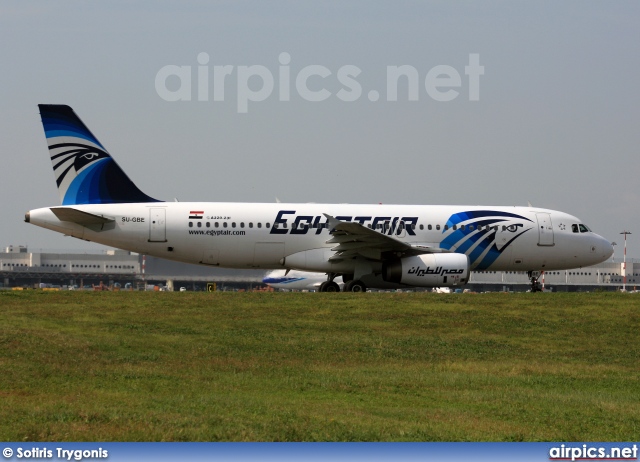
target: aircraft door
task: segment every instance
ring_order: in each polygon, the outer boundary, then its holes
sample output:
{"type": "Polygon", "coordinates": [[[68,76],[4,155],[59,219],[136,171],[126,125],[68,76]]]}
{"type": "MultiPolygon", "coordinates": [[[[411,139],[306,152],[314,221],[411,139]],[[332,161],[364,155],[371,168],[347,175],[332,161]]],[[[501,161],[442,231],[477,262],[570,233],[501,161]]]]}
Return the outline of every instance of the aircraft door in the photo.
{"type": "Polygon", "coordinates": [[[554,246],[554,235],[552,223],[551,218],[549,213],[537,213],[536,215],[538,223],[539,246],[554,246]]]}
{"type": "Polygon", "coordinates": [[[163,208],[150,208],[149,229],[149,242],[166,242],[166,210],[163,208]]]}

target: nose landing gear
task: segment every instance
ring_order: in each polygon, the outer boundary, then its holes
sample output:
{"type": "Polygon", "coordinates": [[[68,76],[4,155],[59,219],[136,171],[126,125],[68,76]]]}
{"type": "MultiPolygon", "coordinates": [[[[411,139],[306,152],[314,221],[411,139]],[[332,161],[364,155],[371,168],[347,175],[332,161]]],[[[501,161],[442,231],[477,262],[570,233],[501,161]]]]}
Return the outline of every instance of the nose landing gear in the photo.
{"type": "Polygon", "coordinates": [[[538,280],[542,273],[541,271],[528,271],[527,274],[530,280],[531,286],[530,292],[535,292],[542,291],[542,287],[538,280]]]}

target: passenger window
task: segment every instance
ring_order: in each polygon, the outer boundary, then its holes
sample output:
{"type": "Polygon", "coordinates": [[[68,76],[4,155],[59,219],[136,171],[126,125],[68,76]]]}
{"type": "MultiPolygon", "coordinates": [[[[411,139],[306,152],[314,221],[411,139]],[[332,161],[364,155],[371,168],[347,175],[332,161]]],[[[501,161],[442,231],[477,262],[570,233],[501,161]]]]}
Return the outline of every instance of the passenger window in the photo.
{"type": "Polygon", "coordinates": [[[436,226],[436,230],[440,230],[440,226],[438,223],[436,226]]]}
{"type": "Polygon", "coordinates": [[[572,231],[573,233],[577,233],[579,232],[578,229],[578,225],[576,224],[572,224],[571,227],[572,227],[572,231]]]}
{"type": "Polygon", "coordinates": [[[262,226],[261,222],[258,222],[257,225],[258,228],[261,228],[262,226]]]}
{"type": "Polygon", "coordinates": [[[193,227],[193,222],[189,222],[189,226],[188,224],[189,227],[193,227]]]}
{"type": "Polygon", "coordinates": [[[432,230],[432,226],[430,223],[428,226],[428,230],[432,230]]]}
{"type": "Polygon", "coordinates": [[[225,229],[228,225],[227,224],[227,222],[223,222],[223,226],[225,229]]]}
{"type": "Polygon", "coordinates": [[[219,226],[219,222],[215,222],[214,225],[217,229],[219,226]]]}
{"type": "Polygon", "coordinates": [[[453,230],[457,230],[457,225],[453,225],[452,229],[453,227],[453,230]]]}
{"type": "Polygon", "coordinates": [[[249,228],[253,228],[253,224],[251,221],[249,224],[249,228]]]}
{"type": "Polygon", "coordinates": [[[449,228],[448,225],[444,225],[444,229],[446,232],[449,228]]]}
{"type": "Polygon", "coordinates": [[[197,222],[197,227],[202,227],[202,223],[201,222],[197,222]]]}
{"type": "Polygon", "coordinates": [[[465,230],[465,225],[464,224],[460,226],[461,231],[462,230],[465,230]]]}
{"type": "Polygon", "coordinates": [[[469,225],[469,230],[472,231],[474,230],[474,225],[469,225]]]}
{"type": "Polygon", "coordinates": [[[420,230],[424,230],[424,226],[422,223],[420,226],[420,230]]]}
{"type": "Polygon", "coordinates": [[[244,228],[244,222],[241,222],[240,225],[241,228],[244,228]]]}
{"type": "Polygon", "coordinates": [[[266,228],[269,228],[270,226],[271,225],[267,222],[265,225],[266,228]]]}
{"type": "Polygon", "coordinates": [[[210,222],[206,222],[206,227],[209,228],[210,226],[210,222]]]}

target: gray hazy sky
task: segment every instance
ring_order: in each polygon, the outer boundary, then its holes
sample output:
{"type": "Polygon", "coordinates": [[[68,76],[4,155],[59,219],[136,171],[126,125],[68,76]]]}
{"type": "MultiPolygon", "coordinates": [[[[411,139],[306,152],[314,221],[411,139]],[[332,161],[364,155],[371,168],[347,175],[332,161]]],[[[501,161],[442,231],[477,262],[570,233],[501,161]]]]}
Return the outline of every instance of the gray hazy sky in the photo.
{"type": "MultiPolygon", "coordinates": [[[[595,231],[619,244],[616,257],[622,258],[622,229],[631,230],[628,255],[640,257],[639,181],[640,101],[640,2],[377,2],[109,1],[4,1],[0,5],[0,128],[2,219],[0,223],[0,243],[51,249],[102,248],[22,223],[28,209],[60,204],[37,108],[38,103],[70,104],[135,183],[147,194],[162,199],[259,202],[322,202],[494,205],[532,205],[565,211],[579,217],[595,231]],[[265,101],[249,103],[247,114],[237,111],[238,66],[264,65],[275,77],[275,91],[265,101]],[[167,102],[156,92],[156,74],[167,64],[193,67],[192,101],[167,102]],[[457,98],[448,102],[436,101],[426,93],[426,73],[439,64],[455,68],[462,78],[457,98]],[[398,101],[386,101],[386,68],[401,65],[414,66],[420,79],[418,101],[407,101],[407,83],[400,83],[398,101]],[[324,65],[332,75],[308,80],[311,90],[327,89],[332,96],[321,102],[308,102],[296,92],[295,76],[308,65],[324,65]],[[362,96],[351,103],[335,96],[342,87],[336,73],[345,65],[358,66],[362,96]],[[480,78],[479,101],[471,101],[465,69],[471,54],[478,54],[485,73],[480,78]],[[197,101],[197,56],[203,52],[209,54],[209,101],[197,101]],[[291,101],[279,101],[279,56],[283,51],[290,55],[291,101]],[[224,101],[213,101],[213,66],[234,65],[225,85],[224,101]],[[368,100],[369,90],[381,93],[378,102],[368,100]]],[[[166,81],[170,91],[180,87],[176,76],[166,81]]],[[[262,83],[256,76],[248,82],[255,91],[262,83]]]]}

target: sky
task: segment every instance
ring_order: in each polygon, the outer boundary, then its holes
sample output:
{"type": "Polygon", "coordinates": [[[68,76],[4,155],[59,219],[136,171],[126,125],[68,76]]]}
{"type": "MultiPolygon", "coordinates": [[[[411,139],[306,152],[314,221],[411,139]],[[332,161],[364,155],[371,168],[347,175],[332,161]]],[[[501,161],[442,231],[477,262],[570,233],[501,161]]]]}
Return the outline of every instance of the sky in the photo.
{"type": "Polygon", "coordinates": [[[481,205],[531,205],[572,213],[599,234],[618,243],[615,256],[622,259],[623,230],[630,231],[627,256],[640,258],[639,175],[640,116],[640,2],[541,1],[521,2],[338,1],[334,2],[292,1],[29,1],[4,0],[0,5],[0,134],[2,218],[0,222],[0,246],[27,245],[33,249],[100,249],[104,248],[23,223],[26,210],[60,204],[37,107],[41,103],[70,105],[142,191],[158,199],[188,201],[370,203],[481,205]],[[395,81],[388,76],[400,68],[411,74],[395,81]],[[387,88],[398,88],[396,101],[387,88]]]}

